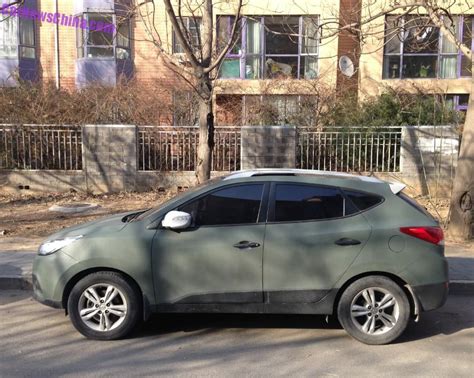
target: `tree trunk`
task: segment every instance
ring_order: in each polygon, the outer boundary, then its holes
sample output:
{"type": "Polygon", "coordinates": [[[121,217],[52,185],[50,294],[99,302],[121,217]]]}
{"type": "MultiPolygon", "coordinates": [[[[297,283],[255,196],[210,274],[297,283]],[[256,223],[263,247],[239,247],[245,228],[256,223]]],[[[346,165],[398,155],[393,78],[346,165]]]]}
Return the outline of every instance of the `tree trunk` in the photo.
{"type": "Polygon", "coordinates": [[[199,135],[198,158],[198,163],[196,173],[198,184],[202,183],[210,179],[212,157],[212,153],[214,145],[214,121],[212,101],[212,96],[208,99],[199,98],[199,135]]]}
{"type": "Polygon", "coordinates": [[[474,205],[474,112],[474,70],[471,85],[471,90],[466,118],[462,135],[462,139],[453,188],[453,193],[451,198],[450,215],[450,220],[448,228],[448,233],[450,237],[457,239],[468,240],[474,236],[474,223],[473,221],[474,205]]]}

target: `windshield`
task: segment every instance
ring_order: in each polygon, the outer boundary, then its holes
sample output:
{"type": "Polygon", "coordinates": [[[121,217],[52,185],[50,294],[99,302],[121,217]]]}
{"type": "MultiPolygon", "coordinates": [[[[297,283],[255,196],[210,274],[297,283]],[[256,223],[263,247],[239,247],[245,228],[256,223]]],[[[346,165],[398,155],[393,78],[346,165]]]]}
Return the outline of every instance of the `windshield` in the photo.
{"type": "Polygon", "coordinates": [[[215,183],[222,180],[225,176],[222,177],[214,178],[207,181],[203,183],[193,187],[183,192],[178,195],[171,198],[162,203],[158,206],[150,209],[142,213],[134,219],[141,220],[154,214],[171,203],[177,201],[183,197],[198,191],[204,187],[215,183]]]}

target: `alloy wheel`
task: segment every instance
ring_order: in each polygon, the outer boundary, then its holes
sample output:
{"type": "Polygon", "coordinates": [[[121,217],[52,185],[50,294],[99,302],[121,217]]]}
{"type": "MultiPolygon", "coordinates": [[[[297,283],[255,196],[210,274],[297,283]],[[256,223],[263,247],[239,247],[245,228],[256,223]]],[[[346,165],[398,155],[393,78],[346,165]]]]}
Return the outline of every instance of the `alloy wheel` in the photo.
{"type": "Polygon", "coordinates": [[[78,302],[78,312],[83,323],[88,327],[93,330],[101,332],[105,332],[113,330],[120,326],[125,320],[128,310],[128,306],[125,295],[115,286],[111,284],[100,283],[90,286],[84,290],[78,302]]]}
{"type": "Polygon", "coordinates": [[[378,287],[370,287],[359,292],[352,301],[351,306],[351,320],[358,329],[364,333],[370,335],[380,335],[388,332],[397,324],[400,314],[400,307],[394,295],[388,290],[378,287]]]}

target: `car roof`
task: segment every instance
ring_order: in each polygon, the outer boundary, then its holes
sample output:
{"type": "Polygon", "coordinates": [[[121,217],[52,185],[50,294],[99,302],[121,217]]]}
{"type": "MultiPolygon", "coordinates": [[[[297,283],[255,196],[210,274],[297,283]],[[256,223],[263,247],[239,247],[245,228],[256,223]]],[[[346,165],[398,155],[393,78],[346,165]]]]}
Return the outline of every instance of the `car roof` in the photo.
{"type": "Polygon", "coordinates": [[[266,168],[262,169],[244,170],[235,172],[223,178],[224,181],[254,177],[269,176],[305,176],[323,178],[325,177],[330,178],[344,179],[369,183],[376,183],[380,184],[384,183],[389,185],[392,192],[396,194],[402,191],[406,186],[405,184],[398,182],[387,182],[375,177],[369,176],[356,175],[347,173],[316,170],[290,169],[266,168]]]}

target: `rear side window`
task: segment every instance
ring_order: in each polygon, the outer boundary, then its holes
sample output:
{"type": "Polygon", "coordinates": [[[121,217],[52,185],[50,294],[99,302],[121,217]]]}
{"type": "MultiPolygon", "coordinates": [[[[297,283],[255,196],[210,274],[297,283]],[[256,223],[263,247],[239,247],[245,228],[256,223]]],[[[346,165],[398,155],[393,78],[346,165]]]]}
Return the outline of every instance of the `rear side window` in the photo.
{"type": "Polygon", "coordinates": [[[344,192],[349,199],[359,211],[363,211],[375,206],[379,204],[383,201],[383,198],[379,196],[373,194],[360,192],[349,190],[344,190],[344,192]]]}
{"type": "Polygon", "coordinates": [[[338,188],[334,188],[306,185],[280,184],[276,186],[275,201],[275,208],[274,221],[281,222],[316,220],[336,218],[344,216],[344,198],[341,192],[338,188]]]}
{"type": "Polygon", "coordinates": [[[255,184],[253,185],[242,185],[219,190],[198,199],[179,208],[179,210],[191,214],[195,225],[198,226],[221,225],[238,224],[249,224],[257,222],[264,186],[263,184],[255,184]]]}

